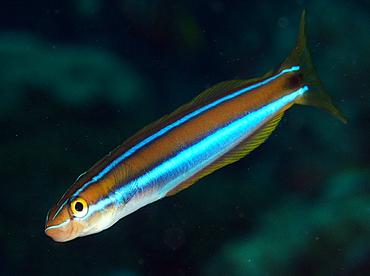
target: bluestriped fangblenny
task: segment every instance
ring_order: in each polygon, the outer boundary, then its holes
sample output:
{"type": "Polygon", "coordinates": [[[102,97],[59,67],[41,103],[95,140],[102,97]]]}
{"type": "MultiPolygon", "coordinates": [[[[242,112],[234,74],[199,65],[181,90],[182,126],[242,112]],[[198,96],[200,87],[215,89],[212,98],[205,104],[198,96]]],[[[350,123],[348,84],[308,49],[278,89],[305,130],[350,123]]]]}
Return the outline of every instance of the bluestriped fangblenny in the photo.
{"type": "Polygon", "coordinates": [[[326,110],[342,121],[347,121],[332,104],[329,96],[324,90],[321,82],[316,75],[306,44],[304,11],[302,15],[300,30],[296,45],[275,73],[271,71],[261,78],[226,81],[209,88],[191,101],[175,111],[141,130],[102,159],[86,172],[80,175],[74,183],[50,210],[46,218],[45,233],[56,241],[64,242],[78,237],[97,233],[111,226],[120,219],[148,204],[176,193],[190,186],[197,180],[224,166],[240,159],[264,142],[278,124],[284,112],[294,104],[317,106],[326,110]]]}

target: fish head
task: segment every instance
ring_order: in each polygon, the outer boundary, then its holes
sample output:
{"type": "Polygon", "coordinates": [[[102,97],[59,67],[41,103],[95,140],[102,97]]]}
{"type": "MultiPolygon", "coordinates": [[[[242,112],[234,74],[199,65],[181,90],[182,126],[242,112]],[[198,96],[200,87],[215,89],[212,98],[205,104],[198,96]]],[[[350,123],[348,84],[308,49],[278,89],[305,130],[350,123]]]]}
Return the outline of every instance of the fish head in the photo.
{"type": "Polygon", "coordinates": [[[50,236],[55,241],[60,242],[64,242],[72,240],[78,237],[84,236],[97,233],[111,226],[115,222],[114,215],[116,212],[116,208],[109,199],[101,200],[98,202],[94,202],[90,200],[82,195],[77,196],[73,195],[71,197],[61,200],[51,208],[46,217],[45,230],[46,235],[50,236]]]}

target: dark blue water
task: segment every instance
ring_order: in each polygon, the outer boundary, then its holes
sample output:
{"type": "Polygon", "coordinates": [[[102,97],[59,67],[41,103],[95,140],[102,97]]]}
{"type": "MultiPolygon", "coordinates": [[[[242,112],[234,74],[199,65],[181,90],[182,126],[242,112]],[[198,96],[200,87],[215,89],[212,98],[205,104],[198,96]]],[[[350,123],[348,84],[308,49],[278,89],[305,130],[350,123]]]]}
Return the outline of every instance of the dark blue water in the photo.
{"type": "Polygon", "coordinates": [[[0,209],[0,275],[237,275],[369,275],[370,271],[370,182],[370,138],[369,61],[370,35],[369,4],[365,1],[287,1],[282,6],[281,1],[129,1],[80,0],[76,1],[9,1],[1,4],[0,15],[0,165],[1,178],[0,209]],[[56,243],[43,233],[45,214],[80,174],[138,130],[190,100],[208,87],[227,79],[259,77],[278,66],[293,47],[298,33],[300,17],[303,9],[307,9],[307,31],[314,64],[334,102],[350,121],[345,125],[326,112],[315,108],[296,106],[286,112],[281,123],[272,135],[262,146],[240,161],[213,173],[183,192],[150,205],[132,214],[104,232],[65,243],[56,243]]]}

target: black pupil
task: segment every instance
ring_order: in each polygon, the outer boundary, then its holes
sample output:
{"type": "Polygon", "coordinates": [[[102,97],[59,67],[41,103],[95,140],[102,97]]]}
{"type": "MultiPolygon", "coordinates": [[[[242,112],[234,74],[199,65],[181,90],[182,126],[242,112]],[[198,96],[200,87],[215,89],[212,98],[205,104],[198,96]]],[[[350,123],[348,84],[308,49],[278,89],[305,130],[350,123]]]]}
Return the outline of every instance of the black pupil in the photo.
{"type": "Polygon", "coordinates": [[[83,204],[81,202],[77,202],[75,205],[75,210],[79,212],[81,212],[83,209],[83,204]]]}

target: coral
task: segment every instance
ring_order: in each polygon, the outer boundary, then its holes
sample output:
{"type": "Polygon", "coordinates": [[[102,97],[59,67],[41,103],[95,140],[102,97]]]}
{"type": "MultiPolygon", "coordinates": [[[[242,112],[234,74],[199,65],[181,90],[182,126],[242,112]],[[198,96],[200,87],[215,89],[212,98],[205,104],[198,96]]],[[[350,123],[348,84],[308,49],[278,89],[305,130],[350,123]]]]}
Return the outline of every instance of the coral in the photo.
{"type": "Polygon", "coordinates": [[[26,98],[27,92],[32,91],[44,92],[62,102],[60,104],[84,105],[101,100],[125,107],[138,100],[146,90],[147,81],[131,66],[113,53],[86,46],[45,42],[32,34],[8,32],[0,34],[0,57],[3,72],[0,76],[0,82],[2,83],[0,115],[4,116],[8,112],[15,110],[26,98]]]}

